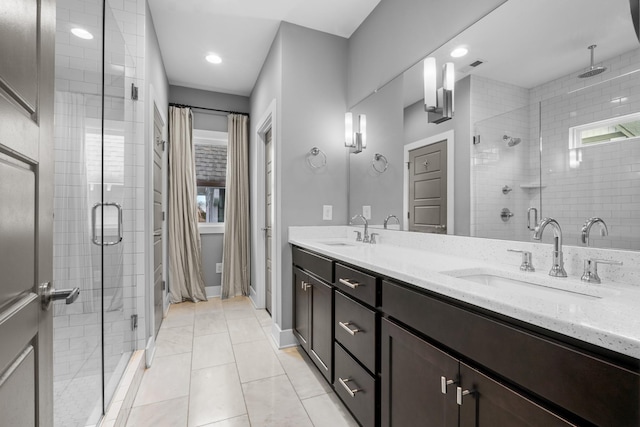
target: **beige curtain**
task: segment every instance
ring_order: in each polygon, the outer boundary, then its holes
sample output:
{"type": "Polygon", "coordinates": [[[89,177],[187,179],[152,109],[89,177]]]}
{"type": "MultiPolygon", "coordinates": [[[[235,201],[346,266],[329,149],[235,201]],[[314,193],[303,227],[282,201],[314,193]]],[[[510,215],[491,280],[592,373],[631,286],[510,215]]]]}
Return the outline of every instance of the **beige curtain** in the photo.
{"type": "Polygon", "coordinates": [[[249,224],[249,201],[248,116],[233,114],[228,116],[228,134],[227,187],[226,191],[225,224],[223,254],[222,299],[239,295],[249,295],[250,267],[250,257],[249,247],[250,243],[249,224]]]}
{"type": "Polygon", "coordinates": [[[202,270],[201,253],[201,244],[197,216],[197,193],[194,150],[192,138],[192,114],[189,108],[170,107],[169,132],[169,212],[168,220],[169,240],[169,260],[170,298],[172,303],[178,303],[187,300],[195,302],[206,300],[202,270]]]}

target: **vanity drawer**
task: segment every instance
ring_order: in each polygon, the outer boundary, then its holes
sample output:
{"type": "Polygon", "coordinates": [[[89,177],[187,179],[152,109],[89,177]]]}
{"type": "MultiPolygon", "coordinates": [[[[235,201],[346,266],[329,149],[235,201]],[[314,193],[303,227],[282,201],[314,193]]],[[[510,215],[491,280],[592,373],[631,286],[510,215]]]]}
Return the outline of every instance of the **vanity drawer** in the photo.
{"type": "Polygon", "coordinates": [[[344,292],[362,301],[371,306],[376,307],[377,285],[377,278],[373,276],[338,263],[336,263],[335,270],[335,286],[344,292]]]}
{"type": "Polygon", "coordinates": [[[294,264],[307,271],[310,272],[329,283],[333,283],[333,261],[330,259],[294,246],[292,254],[294,264]]]}
{"type": "Polygon", "coordinates": [[[375,372],[376,317],[376,313],[339,292],[335,292],[335,320],[334,327],[335,339],[339,342],[371,372],[375,372]]]}
{"type": "Polygon", "coordinates": [[[569,346],[502,322],[448,303],[400,285],[385,281],[382,285],[382,309],[387,314],[480,365],[521,387],[599,426],[637,426],[640,419],[640,376],[638,372],[628,370],[569,346]]]}
{"type": "Polygon", "coordinates": [[[334,364],[335,374],[334,387],[336,392],[358,421],[363,426],[375,426],[376,392],[375,381],[373,377],[368,373],[337,343],[335,343],[335,357],[334,364]]]}

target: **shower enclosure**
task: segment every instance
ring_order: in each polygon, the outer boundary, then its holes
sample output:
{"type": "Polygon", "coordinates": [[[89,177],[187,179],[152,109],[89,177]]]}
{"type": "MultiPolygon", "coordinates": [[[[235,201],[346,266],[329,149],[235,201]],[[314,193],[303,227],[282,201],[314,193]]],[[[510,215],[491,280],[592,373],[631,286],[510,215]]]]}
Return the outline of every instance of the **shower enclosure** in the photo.
{"type": "Polygon", "coordinates": [[[62,301],[54,304],[54,426],[90,426],[98,423],[113,397],[114,392],[135,347],[136,301],[134,266],[136,255],[134,237],[135,205],[135,154],[131,140],[136,106],[130,95],[132,78],[136,69],[133,57],[128,53],[122,32],[109,4],[99,0],[83,0],[72,2],[59,0],[57,10],[55,120],[54,279],[57,288],[80,288],[80,296],[73,304],[67,305],[62,301]]]}

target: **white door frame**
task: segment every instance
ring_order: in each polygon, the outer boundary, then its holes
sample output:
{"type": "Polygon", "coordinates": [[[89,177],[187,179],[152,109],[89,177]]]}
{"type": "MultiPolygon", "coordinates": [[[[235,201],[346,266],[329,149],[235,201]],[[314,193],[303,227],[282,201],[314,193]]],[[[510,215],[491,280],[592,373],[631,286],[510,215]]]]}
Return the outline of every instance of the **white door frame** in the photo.
{"type": "Polygon", "coordinates": [[[252,182],[256,191],[256,200],[252,224],[252,233],[254,237],[256,278],[256,282],[251,290],[251,297],[255,306],[259,308],[265,308],[266,288],[265,274],[266,240],[263,230],[266,220],[265,212],[266,208],[265,198],[266,194],[264,183],[266,151],[265,147],[267,130],[271,129],[273,154],[272,173],[273,196],[272,201],[272,241],[271,245],[272,261],[271,281],[272,287],[271,313],[274,323],[281,323],[282,310],[279,303],[281,295],[281,276],[280,253],[277,248],[281,248],[281,219],[278,213],[281,205],[280,188],[280,179],[281,173],[278,166],[280,155],[276,115],[276,100],[274,99],[258,121],[254,133],[255,139],[256,167],[252,182]]]}
{"type": "MultiPolygon", "coordinates": [[[[447,156],[447,234],[454,234],[454,139],[454,130],[450,130],[439,134],[404,145],[404,165],[407,165],[409,161],[409,152],[422,147],[446,140],[447,156]]],[[[406,166],[404,169],[403,188],[403,217],[402,222],[403,226],[403,230],[407,231],[409,226],[406,215],[409,209],[408,185],[409,187],[409,170],[406,166]]]]}

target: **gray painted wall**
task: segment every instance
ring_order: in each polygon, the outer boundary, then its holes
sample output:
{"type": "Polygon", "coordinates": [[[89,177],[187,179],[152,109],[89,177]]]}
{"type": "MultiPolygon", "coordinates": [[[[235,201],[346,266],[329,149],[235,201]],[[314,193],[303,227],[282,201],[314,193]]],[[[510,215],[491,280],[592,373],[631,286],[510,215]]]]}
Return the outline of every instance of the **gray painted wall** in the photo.
{"type": "Polygon", "coordinates": [[[446,1],[424,0],[382,0],[374,10],[354,33],[349,40],[348,79],[348,105],[353,106],[377,89],[385,84],[496,7],[507,0],[450,0],[446,1]]]}
{"type": "MultiPolygon", "coordinates": [[[[170,85],[169,90],[169,102],[190,105],[194,106],[247,113],[250,113],[250,102],[248,97],[207,91],[179,86],[170,85]]],[[[228,130],[227,119],[227,114],[193,109],[194,121],[194,128],[197,129],[226,132],[228,130]]]]}
{"type": "Polygon", "coordinates": [[[401,75],[377,92],[364,100],[351,110],[354,115],[354,122],[357,122],[357,115],[361,113],[367,114],[367,148],[357,154],[350,154],[349,169],[350,176],[349,215],[362,214],[362,205],[371,205],[371,225],[382,225],[385,217],[391,213],[402,219],[404,169],[402,136],[403,132],[403,79],[401,75]],[[375,153],[380,153],[388,159],[388,168],[383,174],[377,173],[372,167],[372,161],[375,153]]]}
{"type": "MultiPolygon", "coordinates": [[[[275,314],[275,320],[282,330],[290,329],[292,325],[292,289],[291,250],[288,242],[288,227],[294,225],[325,225],[345,223],[347,190],[346,182],[347,158],[344,146],[344,113],[346,109],[346,87],[347,43],[346,39],[287,23],[282,24],[251,96],[252,116],[256,125],[274,98],[277,103],[277,133],[274,137],[276,147],[276,160],[280,170],[280,205],[276,205],[276,215],[281,217],[281,229],[275,231],[281,237],[281,246],[278,251],[282,273],[280,304],[275,314]],[[305,161],[307,153],[315,145],[327,154],[327,166],[319,170],[312,170],[305,161]],[[322,206],[326,204],[333,205],[333,221],[322,221],[322,206]]],[[[252,206],[257,205],[257,193],[253,192],[252,206]]],[[[254,158],[252,164],[252,171],[258,170],[254,158]]],[[[251,275],[255,278],[256,271],[253,267],[251,275]]],[[[255,128],[251,139],[255,142],[255,128]]],[[[254,146],[251,153],[256,153],[254,146]]]]}
{"type": "Polygon", "coordinates": [[[222,261],[223,244],[224,234],[201,234],[201,257],[204,273],[205,288],[217,287],[213,290],[207,289],[207,295],[220,295],[221,277],[221,273],[216,273],[216,263],[221,263],[222,261]]]}
{"type": "Polygon", "coordinates": [[[454,235],[470,236],[470,175],[471,161],[470,157],[471,149],[471,101],[470,88],[471,80],[469,76],[456,82],[455,95],[455,110],[453,119],[436,125],[427,123],[426,116],[422,100],[404,109],[404,145],[442,133],[450,130],[454,130],[455,157],[454,162],[455,177],[454,186],[454,235]]]}

